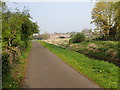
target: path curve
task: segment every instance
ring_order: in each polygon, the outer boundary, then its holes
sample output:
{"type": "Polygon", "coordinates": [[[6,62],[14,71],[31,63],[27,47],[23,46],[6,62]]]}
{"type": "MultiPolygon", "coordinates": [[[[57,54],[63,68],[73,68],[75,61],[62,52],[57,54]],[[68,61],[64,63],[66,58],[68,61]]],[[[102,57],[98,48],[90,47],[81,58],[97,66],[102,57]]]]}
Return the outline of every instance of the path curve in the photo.
{"type": "Polygon", "coordinates": [[[88,79],[75,70],[73,68],[66,64],[62,61],[55,55],[36,41],[33,41],[33,44],[30,55],[28,59],[27,71],[26,72],[25,79],[23,81],[22,88],[101,88],[93,82],[88,79]]]}

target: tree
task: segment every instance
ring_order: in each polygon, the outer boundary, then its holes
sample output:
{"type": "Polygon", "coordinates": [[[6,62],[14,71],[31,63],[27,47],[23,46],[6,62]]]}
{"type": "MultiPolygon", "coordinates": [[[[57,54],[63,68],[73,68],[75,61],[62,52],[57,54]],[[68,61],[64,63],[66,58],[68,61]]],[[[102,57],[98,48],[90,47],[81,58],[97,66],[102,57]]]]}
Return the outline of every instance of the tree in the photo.
{"type": "Polygon", "coordinates": [[[42,33],[39,37],[44,40],[49,39],[50,38],[50,34],[46,32],[45,31],[43,35],[42,33]]]}
{"type": "MultiPolygon", "coordinates": [[[[1,2],[3,3],[0,2],[0,4],[2,7],[2,8],[0,7],[0,9],[3,9],[1,13],[2,13],[2,78],[3,76],[2,80],[3,80],[2,86],[3,88],[7,88],[8,87],[8,83],[10,83],[9,84],[13,82],[13,80],[7,82],[6,78],[7,80],[8,75],[11,75],[8,77],[14,78],[11,74],[11,69],[14,69],[10,67],[12,66],[16,67],[17,66],[19,61],[20,61],[21,53],[22,55],[28,46],[29,48],[31,36],[35,33],[38,33],[38,30],[39,28],[36,22],[32,22],[31,19],[29,12],[29,10],[24,8],[23,12],[18,9],[17,8],[15,12],[10,11],[7,7],[5,3],[1,2]]],[[[1,17],[0,19],[1,21],[1,17]]],[[[1,46],[1,42],[0,44],[1,46]]]]}
{"type": "MultiPolygon", "coordinates": [[[[31,36],[34,34],[32,33],[37,33],[38,31],[38,26],[36,22],[32,22],[30,19],[29,10],[25,10],[22,12],[19,11],[21,10],[16,10],[15,12],[11,12],[11,11],[7,9],[2,12],[3,15],[2,20],[2,54],[3,52],[2,57],[4,57],[4,55],[7,55],[8,57],[8,59],[10,66],[15,64],[13,63],[16,62],[18,60],[19,60],[20,55],[24,52],[29,45],[31,36]]],[[[9,66],[8,64],[4,64],[6,63],[6,59],[3,58],[2,61],[4,63],[3,66],[3,70],[5,66],[6,67],[8,67],[4,65],[8,65],[9,66]]],[[[3,72],[3,74],[7,74],[5,73],[3,72]]],[[[9,67],[8,69],[10,69],[9,67]]]]}
{"type": "Polygon", "coordinates": [[[70,40],[69,43],[77,43],[81,42],[85,40],[85,38],[84,34],[80,33],[76,33],[78,34],[73,35],[70,40]]]}
{"type": "Polygon", "coordinates": [[[117,37],[119,41],[120,39],[120,0],[119,2],[115,2],[112,6],[111,8],[113,8],[115,12],[114,17],[114,21],[117,23],[116,28],[117,29],[116,32],[116,39],[117,37]]]}
{"type": "Polygon", "coordinates": [[[116,22],[117,18],[116,19],[117,12],[115,8],[111,8],[116,6],[113,6],[116,4],[112,2],[98,2],[97,4],[96,2],[95,8],[93,8],[91,15],[92,13],[92,17],[93,21],[90,23],[94,23],[97,27],[97,28],[101,34],[102,35],[106,37],[108,39],[112,39],[112,40],[117,38],[115,37],[117,33],[118,29],[118,22],[116,22]]]}
{"type": "Polygon", "coordinates": [[[86,28],[82,30],[82,32],[88,40],[93,38],[92,33],[93,35],[92,29],[90,29],[86,28]]]}

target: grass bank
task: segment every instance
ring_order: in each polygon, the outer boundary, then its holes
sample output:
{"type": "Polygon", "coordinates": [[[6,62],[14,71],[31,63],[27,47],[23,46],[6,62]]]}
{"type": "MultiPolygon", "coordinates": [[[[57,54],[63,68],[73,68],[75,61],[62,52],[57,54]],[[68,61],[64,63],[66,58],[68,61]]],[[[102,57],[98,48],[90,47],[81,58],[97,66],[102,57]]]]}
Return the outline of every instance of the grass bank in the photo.
{"type": "Polygon", "coordinates": [[[87,57],[82,54],[66,49],[59,46],[53,45],[54,44],[49,44],[45,42],[39,41],[40,43],[51,51],[55,54],[65,62],[74,68],[78,71],[82,73],[89,78],[101,86],[101,87],[106,88],[117,88],[118,86],[118,68],[120,71],[120,68],[115,65],[114,64],[103,61],[92,59],[91,59],[87,57]]]}
{"type": "Polygon", "coordinates": [[[80,43],[66,44],[61,44],[61,46],[68,48],[72,50],[83,54],[92,58],[96,59],[103,60],[114,63],[115,65],[120,66],[119,56],[118,54],[118,50],[120,50],[120,48],[118,46],[118,41],[85,41],[80,43]]]}
{"type": "Polygon", "coordinates": [[[29,48],[28,46],[24,52],[22,52],[21,58],[20,56],[20,60],[19,60],[9,67],[12,69],[10,69],[10,73],[8,73],[8,74],[4,76],[3,81],[3,88],[20,88],[20,83],[24,75],[25,71],[26,64],[26,60],[30,52],[30,51],[32,44],[31,42],[29,46],[29,48]]]}

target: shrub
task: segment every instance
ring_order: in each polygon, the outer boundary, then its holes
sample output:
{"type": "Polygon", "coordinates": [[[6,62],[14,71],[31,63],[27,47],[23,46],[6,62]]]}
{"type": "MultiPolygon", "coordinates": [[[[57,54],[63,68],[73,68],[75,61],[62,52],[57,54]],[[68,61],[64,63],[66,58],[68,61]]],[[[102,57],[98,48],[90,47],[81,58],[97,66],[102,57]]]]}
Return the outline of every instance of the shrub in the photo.
{"type": "Polygon", "coordinates": [[[2,53],[2,75],[4,75],[4,76],[8,74],[9,72],[10,74],[10,64],[8,58],[9,58],[9,54],[5,53],[2,53]]]}
{"type": "Polygon", "coordinates": [[[73,35],[71,39],[70,38],[69,43],[77,43],[81,42],[85,40],[85,36],[81,33],[76,33],[78,34],[73,35]]]}

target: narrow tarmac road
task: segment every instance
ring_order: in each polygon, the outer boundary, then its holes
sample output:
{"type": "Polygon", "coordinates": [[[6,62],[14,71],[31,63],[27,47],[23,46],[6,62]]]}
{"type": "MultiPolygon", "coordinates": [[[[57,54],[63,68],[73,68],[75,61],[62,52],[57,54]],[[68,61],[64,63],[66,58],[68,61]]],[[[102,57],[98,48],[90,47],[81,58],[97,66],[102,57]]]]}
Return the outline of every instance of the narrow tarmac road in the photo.
{"type": "Polygon", "coordinates": [[[30,55],[28,59],[27,71],[26,72],[25,79],[23,81],[22,88],[100,88],[100,87],[85,77],[68,65],[66,64],[62,61],[55,55],[51,52],[36,41],[33,41],[33,46],[30,55]]]}

